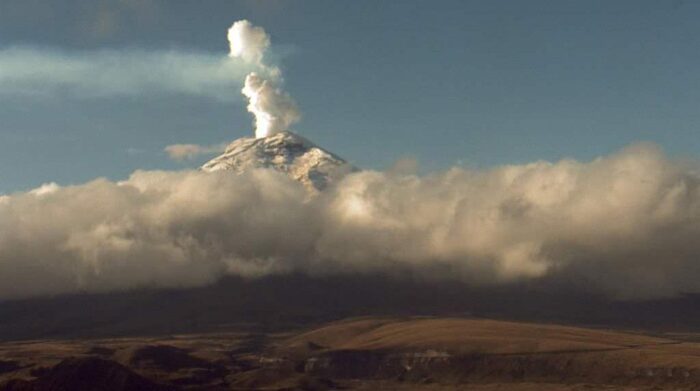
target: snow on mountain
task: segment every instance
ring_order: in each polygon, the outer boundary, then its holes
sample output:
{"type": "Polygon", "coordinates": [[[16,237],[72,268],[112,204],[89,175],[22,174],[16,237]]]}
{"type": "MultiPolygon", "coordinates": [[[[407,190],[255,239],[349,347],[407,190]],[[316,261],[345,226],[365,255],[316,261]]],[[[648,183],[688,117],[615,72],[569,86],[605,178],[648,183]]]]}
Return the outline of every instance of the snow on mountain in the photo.
{"type": "Polygon", "coordinates": [[[229,144],[224,153],[201,166],[202,171],[210,172],[222,170],[231,170],[237,173],[253,168],[272,168],[282,172],[301,182],[309,189],[315,191],[322,191],[328,184],[357,169],[341,158],[319,147],[308,140],[294,133],[288,132],[281,132],[264,138],[241,138],[229,144]]]}

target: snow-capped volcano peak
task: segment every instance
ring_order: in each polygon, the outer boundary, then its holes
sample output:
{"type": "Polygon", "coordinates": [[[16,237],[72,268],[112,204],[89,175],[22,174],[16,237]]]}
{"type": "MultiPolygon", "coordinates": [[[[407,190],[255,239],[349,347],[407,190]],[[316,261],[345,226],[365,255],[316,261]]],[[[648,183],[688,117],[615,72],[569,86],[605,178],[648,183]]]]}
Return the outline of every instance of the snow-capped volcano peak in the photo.
{"type": "Polygon", "coordinates": [[[241,138],[228,145],[223,154],[211,160],[202,166],[202,170],[209,172],[221,170],[231,170],[237,173],[253,168],[272,168],[278,170],[303,183],[307,188],[318,191],[323,190],[329,183],[356,169],[339,157],[319,147],[310,141],[292,132],[280,132],[270,136],[259,138],[241,138]]]}

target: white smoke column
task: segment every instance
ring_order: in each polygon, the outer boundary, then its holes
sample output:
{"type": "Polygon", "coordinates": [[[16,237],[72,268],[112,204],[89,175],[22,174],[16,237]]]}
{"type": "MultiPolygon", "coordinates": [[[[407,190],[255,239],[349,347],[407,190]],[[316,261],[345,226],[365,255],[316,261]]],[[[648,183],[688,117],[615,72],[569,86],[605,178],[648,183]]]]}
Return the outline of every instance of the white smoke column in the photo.
{"type": "Polygon", "coordinates": [[[230,48],[229,57],[240,58],[246,62],[258,65],[264,68],[263,59],[264,54],[270,45],[270,39],[266,32],[261,27],[253,26],[248,20],[241,20],[234,23],[228,30],[228,37],[230,48]]]}
{"type": "Polygon", "coordinates": [[[229,57],[238,58],[249,64],[255,65],[268,76],[267,78],[254,72],[247,75],[242,93],[248,98],[249,102],[247,109],[255,116],[255,134],[257,138],[267,137],[280,132],[287,131],[292,124],[297,122],[301,117],[299,110],[293,99],[278,87],[276,82],[281,79],[280,70],[276,67],[265,64],[264,59],[265,54],[270,45],[270,39],[264,29],[253,25],[248,20],[241,20],[234,23],[228,31],[228,38],[230,46],[229,57]]]}
{"type": "Polygon", "coordinates": [[[259,138],[266,137],[287,130],[291,124],[297,122],[300,118],[300,114],[294,101],[288,94],[277,88],[268,80],[263,79],[255,73],[251,73],[246,78],[245,85],[241,92],[249,99],[248,111],[254,114],[255,119],[256,137],[259,138]]]}

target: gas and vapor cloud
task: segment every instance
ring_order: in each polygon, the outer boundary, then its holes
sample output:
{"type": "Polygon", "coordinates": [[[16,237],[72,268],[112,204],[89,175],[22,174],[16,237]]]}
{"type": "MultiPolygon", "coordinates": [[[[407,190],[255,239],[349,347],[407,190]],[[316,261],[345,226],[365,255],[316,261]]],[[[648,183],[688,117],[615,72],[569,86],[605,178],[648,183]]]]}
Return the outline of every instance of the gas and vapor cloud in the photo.
{"type": "Polygon", "coordinates": [[[354,173],[311,199],[300,184],[277,172],[261,169],[238,175],[227,173],[137,171],[129,179],[116,183],[101,178],[82,185],[62,187],[51,184],[30,192],[0,197],[0,295],[2,299],[81,291],[110,291],[146,286],[165,287],[206,285],[227,274],[250,276],[294,272],[321,274],[410,272],[438,279],[460,279],[469,284],[501,284],[528,280],[570,281],[616,297],[655,297],[700,290],[700,182],[697,164],[670,160],[654,146],[643,144],[588,162],[566,160],[555,163],[539,162],[480,170],[456,168],[426,176],[368,171],[354,173]]]}
{"type": "Polygon", "coordinates": [[[180,161],[193,159],[203,155],[209,155],[223,152],[227,146],[226,142],[221,144],[210,145],[186,144],[175,144],[166,146],[164,150],[171,159],[180,161]]]}
{"type": "Polygon", "coordinates": [[[265,137],[288,130],[291,125],[299,121],[301,117],[299,110],[293,99],[278,86],[281,76],[279,68],[265,64],[265,54],[270,45],[270,38],[262,28],[252,25],[248,20],[241,20],[234,23],[228,31],[228,38],[230,45],[229,57],[242,59],[246,63],[255,65],[264,72],[267,76],[254,72],[247,74],[242,92],[248,99],[249,103],[247,108],[255,117],[255,133],[257,138],[265,137]]]}
{"type": "Polygon", "coordinates": [[[43,48],[16,47],[0,49],[0,94],[49,95],[70,95],[80,97],[102,97],[140,95],[151,93],[172,93],[206,97],[226,102],[239,100],[238,89],[246,74],[256,69],[253,65],[224,56],[205,53],[177,51],[103,50],[98,51],[66,52],[43,48]]]}
{"type": "Polygon", "coordinates": [[[248,100],[247,110],[254,115],[256,137],[264,137],[287,130],[302,117],[293,99],[279,87],[282,82],[281,70],[267,61],[265,56],[270,46],[270,38],[262,28],[252,25],[248,20],[241,20],[234,23],[228,31],[229,56],[183,51],[168,51],[108,50],[77,52],[66,52],[42,48],[20,47],[0,49],[0,94],[51,95],[70,95],[82,97],[100,97],[134,95],[157,92],[183,94],[207,97],[223,101],[233,101],[237,99],[241,81],[245,83],[241,91],[248,100]]]}

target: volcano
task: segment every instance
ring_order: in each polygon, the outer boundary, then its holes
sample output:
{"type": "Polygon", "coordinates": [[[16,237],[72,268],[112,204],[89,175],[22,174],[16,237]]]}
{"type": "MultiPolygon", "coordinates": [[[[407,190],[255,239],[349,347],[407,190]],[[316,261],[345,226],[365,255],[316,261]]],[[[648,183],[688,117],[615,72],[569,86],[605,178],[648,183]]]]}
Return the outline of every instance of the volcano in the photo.
{"type": "Polygon", "coordinates": [[[206,172],[211,172],[223,170],[230,170],[237,173],[256,168],[268,168],[277,170],[302,183],[308,189],[316,192],[321,191],[350,172],[358,170],[356,168],[338,156],[316,145],[302,136],[287,131],[260,138],[241,138],[229,144],[224,153],[204,164],[201,169],[206,172]]]}

